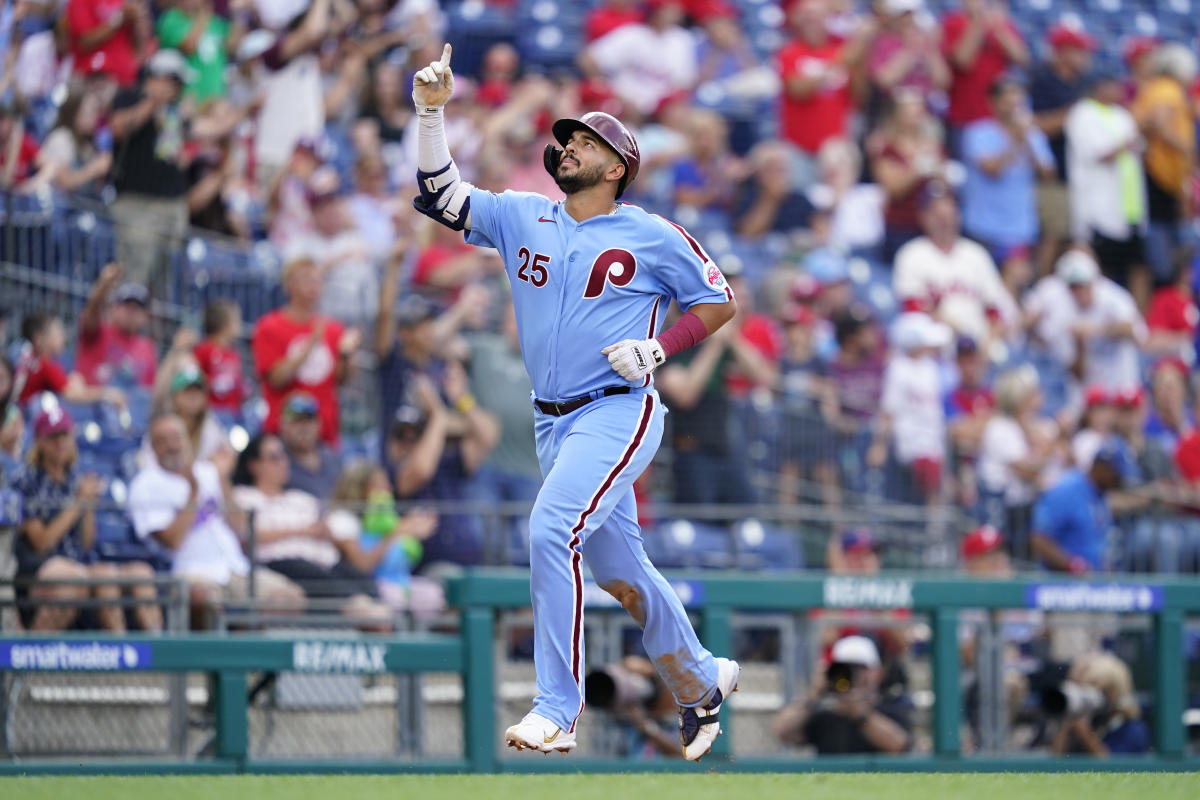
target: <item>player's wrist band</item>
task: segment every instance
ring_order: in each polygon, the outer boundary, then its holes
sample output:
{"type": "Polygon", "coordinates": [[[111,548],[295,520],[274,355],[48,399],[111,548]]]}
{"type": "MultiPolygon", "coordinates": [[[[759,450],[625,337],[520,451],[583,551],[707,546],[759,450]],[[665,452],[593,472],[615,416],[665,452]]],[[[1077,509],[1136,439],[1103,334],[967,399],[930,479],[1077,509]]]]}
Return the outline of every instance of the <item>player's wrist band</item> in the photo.
{"type": "Polygon", "coordinates": [[[707,328],[703,321],[693,312],[689,311],[682,315],[677,322],[658,336],[657,340],[667,357],[674,355],[697,344],[708,336],[707,328]]]}

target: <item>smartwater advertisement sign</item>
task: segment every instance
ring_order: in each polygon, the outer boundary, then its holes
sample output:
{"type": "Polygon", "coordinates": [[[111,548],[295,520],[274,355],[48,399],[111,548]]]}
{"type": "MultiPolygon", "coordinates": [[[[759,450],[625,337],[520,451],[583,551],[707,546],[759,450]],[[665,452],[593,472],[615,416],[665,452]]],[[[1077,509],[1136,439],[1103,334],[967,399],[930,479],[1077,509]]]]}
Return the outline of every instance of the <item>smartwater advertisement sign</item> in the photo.
{"type": "Polygon", "coordinates": [[[0,669],[39,671],[98,671],[143,670],[150,669],[152,665],[152,648],[146,644],[131,644],[95,641],[46,641],[0,640],[0,669]]]}
{"type": "Polygon", "coordinates": [[[1159,610],[1163,605],[1163,587],[1154,585],[1107,583],[1103,584],[1087,583],[1051,583],[1047,584],[1033,584],[1026,587],[1026,603],[1029,607],[1049,611],[1114,612],[1147,612],[1159,610]]]}

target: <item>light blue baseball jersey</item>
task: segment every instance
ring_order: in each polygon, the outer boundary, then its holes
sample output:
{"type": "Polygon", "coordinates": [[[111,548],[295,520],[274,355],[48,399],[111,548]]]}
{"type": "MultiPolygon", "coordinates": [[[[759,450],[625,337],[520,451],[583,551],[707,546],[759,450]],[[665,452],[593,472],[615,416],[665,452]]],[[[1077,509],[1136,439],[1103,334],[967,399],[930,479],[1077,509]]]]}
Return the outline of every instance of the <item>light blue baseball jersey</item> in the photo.
{"type": "MultiPolygon", "coordinates": [[[[572,399],[606,387],[625,384],[600,350],[624,339],[642,340],[656,336],[671,298],[685,310],[698,303],[724,303],[733,296],[719,268],[685,229],[638,207],[621,203],[613,213],[577,222],[565,212],[563,205],[539,194],[509,191],[498,194],[475,188],[471,191],[469,243],[498,249],[510,281],[523,357],[537,398],[549,400],[572,399]]],[[[650,387],[649,376],[630,385],[650,387]]]]}

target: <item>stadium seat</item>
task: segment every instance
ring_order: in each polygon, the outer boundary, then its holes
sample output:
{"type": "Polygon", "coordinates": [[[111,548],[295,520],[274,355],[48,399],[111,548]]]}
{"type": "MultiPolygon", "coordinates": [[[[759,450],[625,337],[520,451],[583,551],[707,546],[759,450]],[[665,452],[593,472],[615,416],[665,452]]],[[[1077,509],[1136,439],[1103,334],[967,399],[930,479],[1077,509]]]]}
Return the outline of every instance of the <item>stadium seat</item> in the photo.
{"type": "Polygon", "coordinates": [[[733,542],[735,550],[735,568],[749,570],[780,569],[799,569],[805,565],[797,534],[787,531],[753,518],[737,521],[733,526],[733,542]]]}
{"type": "Polygon", "coordinates": [[[653,530],[645,531],[645,549],[652,562],[661,567],[700,568],[730,568],[734,562],[729,530],[721,526],[684,520],[670,520],[659,523],[653,530]]]}

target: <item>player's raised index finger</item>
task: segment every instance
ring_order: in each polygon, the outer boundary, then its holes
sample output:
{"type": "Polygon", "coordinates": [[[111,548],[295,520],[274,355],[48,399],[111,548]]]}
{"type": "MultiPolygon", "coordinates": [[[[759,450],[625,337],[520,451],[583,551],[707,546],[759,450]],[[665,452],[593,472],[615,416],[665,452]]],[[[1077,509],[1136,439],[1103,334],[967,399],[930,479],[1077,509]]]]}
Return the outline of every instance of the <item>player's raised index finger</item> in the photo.
{"type": "Polygon", "coordinates": [[[450,43],[446,43],[444,46],[443,52],[439,63],[443,68],[449,66],[452,52],[452,47],[450,43]]]}

